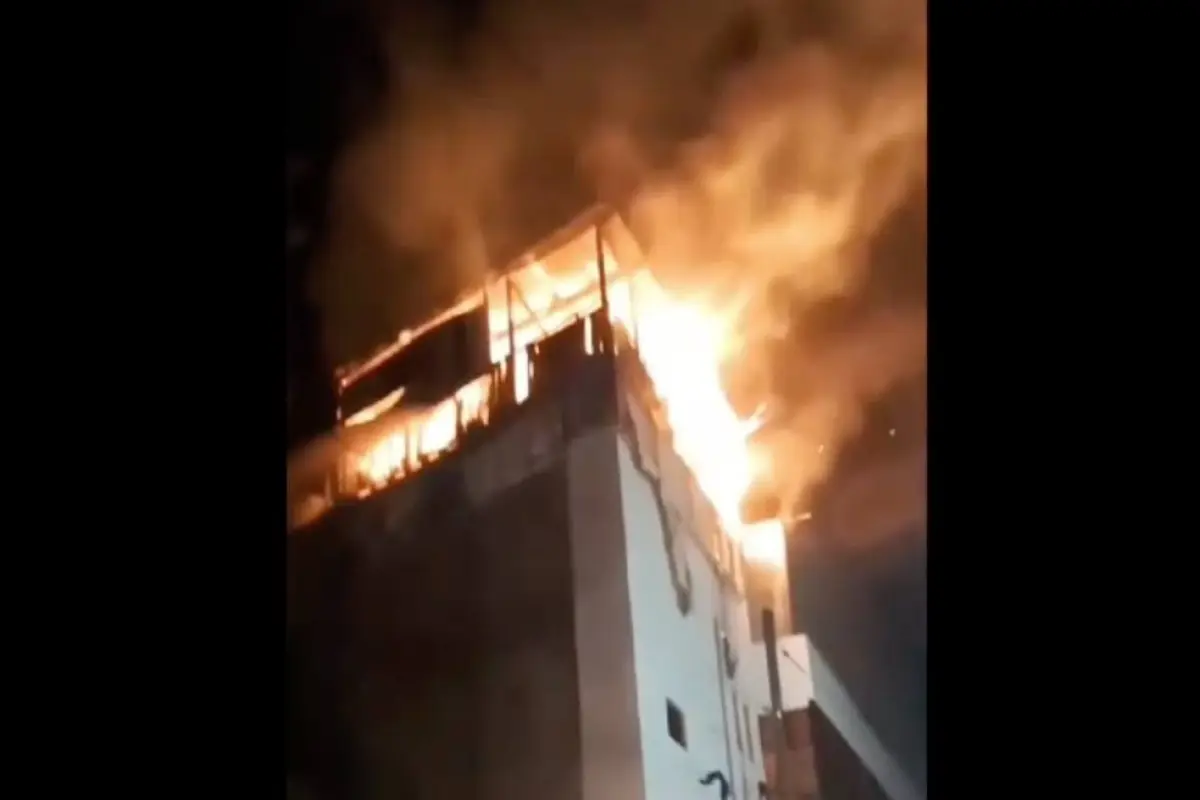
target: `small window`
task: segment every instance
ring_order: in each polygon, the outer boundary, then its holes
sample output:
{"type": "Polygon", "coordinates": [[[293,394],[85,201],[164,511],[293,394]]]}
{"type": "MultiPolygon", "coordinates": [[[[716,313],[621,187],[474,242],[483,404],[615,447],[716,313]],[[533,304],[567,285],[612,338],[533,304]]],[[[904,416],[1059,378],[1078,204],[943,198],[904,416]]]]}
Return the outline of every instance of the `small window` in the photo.
{"type": "Polygon", "coordinates": [[[685,749],[687,748],[686,731],[684,716],[682,711],[671,701],[667,699],[667,718],[668,732],[671,738],[678,744],[685,749]]]}

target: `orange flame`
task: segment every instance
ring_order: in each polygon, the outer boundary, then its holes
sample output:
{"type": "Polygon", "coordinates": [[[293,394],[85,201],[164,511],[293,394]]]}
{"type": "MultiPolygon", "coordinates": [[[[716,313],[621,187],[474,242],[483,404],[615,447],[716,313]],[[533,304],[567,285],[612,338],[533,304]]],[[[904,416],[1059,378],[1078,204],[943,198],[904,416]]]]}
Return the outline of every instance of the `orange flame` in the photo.
{"type": "Polygon", "coordinates": [[[366,491],[382,487],[395,480],[405,477],[450,448],[456,440],[460,426],[477,421],[486,422],[487,399],[490,386],[490,376],[485,376],[459,389],[453,396],[420,414],[405,419],[375,442],[359,460],[356,469],[367,485],[366,491]]]}
{"type": "MultiPolygon", "coordinates": [[[[740,520],[740,503],[750,487],[754,472],[746,442],[759,421],[739,418],[729,403],[720,381],[719,356],[725,333],[721,320],[695,304],[670,297],[647,270],[617,275],[615,258],[606,253],[606,265],[610,274],[610,318],[624,329],[636,348],[666,415],[676,450],[715,509],[726,532],[740,543],[747,558],[782,567],[785,560],[784,531],[778,519],[747,525],[740,520]]],[[[525,347],[600,307],[597,266],[594,258],[552,275],[543,263],[532,264],[513,279],[513,290],[501,283],[487,289],[492,362],[504,365],[509,355],[509,314],[512,310],[512,338],[516,345],[516,401],[523,402],[529,393],[529,366],[525,347]]],[[[464,386],[453,396],[378,440],[358,462],[357,471],[372,489],[410,473],[452,446],[461,424],[482,419],[487,410],[488,377],[464,386]]]]}
{"type": "Polygon", "coordinates": [[[669,297],[646,270],[631,277],[625,292],[614,293],[611,316],[636,337],[638,353],[665,410],[677,453],[692,472],[698,485],[713,505],[726,532],[742,545],[746,558],[783,567],[786,557],[783,527],[777,519],[748,525],[740,521],[740,503],[750,488],[754,472],[746,442],[759,421],[739,418],[729,403],[721,384],[718,358],[724,330],[717,316],[708,314],[698,306],[680,302],[669,297]],[[636,303],[630,303],[629,286],[636,303]]]}

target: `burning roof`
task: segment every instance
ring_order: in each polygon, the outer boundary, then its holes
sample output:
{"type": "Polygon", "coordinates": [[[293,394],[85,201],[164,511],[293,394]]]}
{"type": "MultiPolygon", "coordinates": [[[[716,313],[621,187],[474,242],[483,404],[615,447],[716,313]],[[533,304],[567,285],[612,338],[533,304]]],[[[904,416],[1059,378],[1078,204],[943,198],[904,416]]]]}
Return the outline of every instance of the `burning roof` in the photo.
{"type": "Polygon", "coordinates": [[[498,391],[520,405],[530,393],[530,347],[560,330],[603,309],[638,354],[662,407],[660,423],[670,429],[672,445],[712,504],[727,533],[742,544],[748,556],[776,564],[783,563],[782,526],[773,517],[746,524],[741,520],[741,506],[757,472],[746,443],[758,422],[737,416],[723,390],[719,365],[723,327],[702,309],[667,295],[644,264],[636,243],[621,218],[606,209],[594,207],[501,271],[493,279],[423,325],[402,334],[393,345],[342,376],[343,392],[447,322],[484,310],[486,317],[490,371],[466,382],[439,403],[412,407],[402,403],[407,387],[398,385],[393,404],[359,419],[346,420],[348,430],[370,426],[365,446],[342,447],[341,481],[357,494],[368,493],[403,478],[450,450],[465,427],[486,423],[498,391]]]}
{"type": "Polygon", "coordinates": [[[615,237],[626,247],[633,239],[623,221],[605,206],[597,204],[588,208],[554,231],[517,257],[504,264],[493,272],[484,286],[475,286],[463,293],[452,303],[418,326],[400,332],[395,340],[380,347],[375,353],[363,360],[346,364],[337,370],[338,384],[343,387],[351,383],[403,349],[416,339],[454,319],[482,307],[488,299],[486,286],[514,274],[528,274],[531,269],[549,270],[552,275],[559,275],[559,266],[576,264],[582,252],[592,247],[588,235],[596,225],[606,220],[615,237]]]}

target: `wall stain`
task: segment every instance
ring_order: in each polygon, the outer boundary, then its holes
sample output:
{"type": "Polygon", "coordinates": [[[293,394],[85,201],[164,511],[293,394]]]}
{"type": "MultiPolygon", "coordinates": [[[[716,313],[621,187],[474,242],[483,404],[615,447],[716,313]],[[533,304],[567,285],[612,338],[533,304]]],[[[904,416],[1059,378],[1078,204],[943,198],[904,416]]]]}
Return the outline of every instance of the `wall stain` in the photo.
{"type": "Polygon", "coordinates": [[[675,554],[675,540],[678,535],[676,519],[678,515],[672,513],[665,502],[660,479],[646,467],[641,450],[636,427],[625,403],[621,403],[620,416],[620,431],[629,446],[635,468],[650,483],[659,518],[671,581],[675,595],[677,607],[682,616],[686,616],[691,612],[693,600],[692,578],[686,559],[681,570],[675,554]]]}

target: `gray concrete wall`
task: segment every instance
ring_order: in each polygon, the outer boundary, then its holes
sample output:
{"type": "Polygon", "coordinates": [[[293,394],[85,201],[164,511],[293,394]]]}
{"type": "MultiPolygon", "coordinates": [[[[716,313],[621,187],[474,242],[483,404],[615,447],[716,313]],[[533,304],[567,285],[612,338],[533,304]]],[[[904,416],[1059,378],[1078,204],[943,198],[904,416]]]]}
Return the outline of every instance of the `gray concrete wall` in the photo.
{"type": "MultiPolygon", "coordinates": [[[[552,436],[545,452],[528,465],[534,472],[511,485],[482,482],[500,490],[489,498],[471,497],[470,464],[504,465],[486,454],[489,447],[505,447],[499,436],[480,443],[477,450],[432,466],[427,473],[326,520],[322,526],[289,539],[289,647],[297,666],[297,695],[310,697],[307,730],[324,726],[339,733],[329,743],[340,748],[337,793],[342,797],[506,800],[513,797],[569,800],[580,796],[579,699],[565,464],[552,436]]],[[[527,421],[541,416],[560,426],[561,409],[532,404],[521,411],[527,421]]]]}
{"type": "MultiPolygon", "coordinates": [[[[924,463],[924,447],[888,458],[882,468],[860,473],[863,477],[832,486],[824,503],[815,510],[813,524],[789,538],[789,563],[795,613],[827,670],[838,682],[868,726],[922,795],[926,784],[926,557],[924,463]],[[905,513],[895,513],[900,495],[905,513]]],[[[837,706],[826,703],[817,684],[814,696],[838,725],[837,706]]],[[[845,729],[841,733],[851,742],[853,737],[845,729]]]]}
{"type": "Polygon", "coordinates": [[[820,800],[893,800],[818,704],[814,702],[807,710],[813,757],[819,791],[820,800]]]}
{"type": "Polygon", "coordinates": [[[583,772],[583,796],[585,800],[645,800],[643,748],[640,729],[628,558],[623,525],[617,437],[611,427],[591,431],[570,444],[568,457],[572,558],[575,581],[576,650],[578,654],[583,772]]]}

